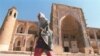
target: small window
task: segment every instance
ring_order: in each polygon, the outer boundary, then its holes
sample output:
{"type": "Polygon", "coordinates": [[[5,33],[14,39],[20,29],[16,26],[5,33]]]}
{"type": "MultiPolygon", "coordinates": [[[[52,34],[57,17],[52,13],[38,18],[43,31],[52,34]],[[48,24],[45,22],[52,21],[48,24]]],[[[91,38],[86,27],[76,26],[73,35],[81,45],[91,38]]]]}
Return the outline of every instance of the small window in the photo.
{"type": "Polygon", "coordinates": [[[12,15],[12,11],[10,11],[9,15],[12,15]]]}
{"type": "Polygon", "coordinates": [[[14,18],[16,18],[16,13],[14,13],[14,18]]]}
{"type": "Polygon", "coordinates": [[[20,41],[18,41],[17,44],[17,46],[20,46],[20,41]]]}

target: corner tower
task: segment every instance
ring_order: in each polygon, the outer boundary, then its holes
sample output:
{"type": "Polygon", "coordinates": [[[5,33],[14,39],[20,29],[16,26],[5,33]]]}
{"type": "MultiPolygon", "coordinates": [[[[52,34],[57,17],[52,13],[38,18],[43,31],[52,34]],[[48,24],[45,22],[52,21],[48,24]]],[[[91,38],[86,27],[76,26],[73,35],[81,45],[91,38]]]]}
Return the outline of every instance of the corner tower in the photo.
{"type": "Polygon", "coordinates": [[[10,43],[12,36],[15,24],[17,16],[17,11],[15,7],[13,7],[9,9],[5,18],[2,26],[1,31],[0,44],[0,51],[8,51],[10,43]]]}

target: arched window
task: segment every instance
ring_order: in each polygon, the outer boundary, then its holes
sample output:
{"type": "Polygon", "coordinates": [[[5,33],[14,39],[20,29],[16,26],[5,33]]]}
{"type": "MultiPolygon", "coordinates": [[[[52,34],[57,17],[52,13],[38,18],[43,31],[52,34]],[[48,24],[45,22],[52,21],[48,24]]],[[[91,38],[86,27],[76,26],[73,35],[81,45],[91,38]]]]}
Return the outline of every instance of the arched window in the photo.
{"type": "Polygon", "coordinates": [[[11,12],[10,10],[9,15],[12,15],[12,11],[11,12]]]}
{"type": "Polygon", "coordinates": [[[32,25],[30,28],[29,26],[28,33],[29,34],[36,34],[36,31],[34,27],[32,25]]]}
{"type": "Polygon", "coordinates": [[[17,32],[18,33],[24,33],[24,27],[25,26],[21,25],[19,27],[18,25],[17,32]]]}
{"type": "Polygon", "coordinates": [[[16,51],[21,51],[21,40],[18,38],[17,38],[14,43],[13,46],[13,50],[16,51]]]}
{"type": "Polygon", "coordinates": [[[16,13],[14,13],[14,18],[16,18],[16,13]]]}

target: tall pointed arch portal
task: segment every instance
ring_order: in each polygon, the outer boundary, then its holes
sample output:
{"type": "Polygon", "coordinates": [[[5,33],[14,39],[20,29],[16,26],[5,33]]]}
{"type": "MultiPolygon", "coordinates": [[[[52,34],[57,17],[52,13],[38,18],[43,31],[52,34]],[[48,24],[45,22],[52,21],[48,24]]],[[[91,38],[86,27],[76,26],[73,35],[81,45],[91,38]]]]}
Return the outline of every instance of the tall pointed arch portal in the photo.
{"type": "Polygon", "coordinates": [[[60,39],[62,39],[62,44],[64,53],[65,52],[79,52],[80,50],[80,48],[84,47],[84,43],[83,42],[85,41],[82,41],[82,29],[81,25],[76,19],[76,18],[70,15],[66,15],[68,16],[64,16],[60,21],[60,32],[59,36],[60,34],[60,39]],[[81,41],[81,42],[80,43],[80,41],[81,41]]]}
{"type": "Polygon", "coordinates": [[[84,17],[83,13],[84,14],[81,8],[74,7],[60,4],[53,4],[52,6],[51,21],[51,28],[53,32],[54,44],[55,44],[54,47],[57,47],[53,50],[60,52],[60,53],[65,51],[66,52],[78,52],[89,53],[91,50],[91,53],[93,49],[91,48],[89,43],[89,39],[86,32],[86,23],[84,17]]]}

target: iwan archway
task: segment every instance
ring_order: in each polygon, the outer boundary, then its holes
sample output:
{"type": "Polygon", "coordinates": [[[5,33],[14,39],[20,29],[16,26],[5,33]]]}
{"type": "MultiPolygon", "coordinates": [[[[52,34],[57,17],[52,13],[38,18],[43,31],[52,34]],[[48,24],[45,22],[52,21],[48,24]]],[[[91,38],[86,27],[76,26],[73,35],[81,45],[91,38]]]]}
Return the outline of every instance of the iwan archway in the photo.
{"type": "Polygon", "coordinates": [[[63,47],[63,51],[66,52],[81,52],[81,48],[83,48],[85,46],[83,42],[84,42],[83,39],[84,39],[82,34],[82,32],[83,34],[81,25],[78,21],[77,19],[76,21],[76,18],[70,15],[69,15],[62,17],[60,20],[60,24],[59,29],[60,27],[59,31],[60,29],[59,37],[60,35],[60,41],[62,41],[62,43],[61,43],[63,47]]]}
{"type": "Polygon", "coordinates": [[[53,34],[54,42],[55,46],[53,46],[57,48],[53,49],[56,51],[57,50],[60,52],[84,52],[82,53],[86,52],[84,53],[90,53],[88,52],[93,50],[92,49],[89,44],[88,37],[86,31],[86,24],[83,13],[81,8],[74,7],[60,4],[53,4],[52,6],[51,21],[51,29],[53,30],[53,34]]]}

